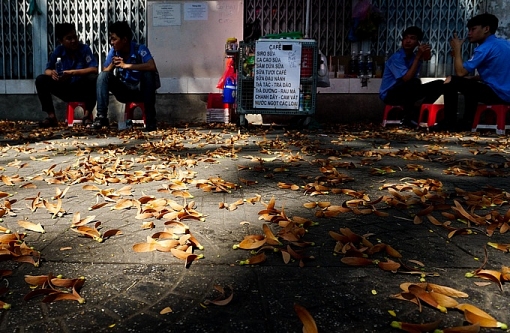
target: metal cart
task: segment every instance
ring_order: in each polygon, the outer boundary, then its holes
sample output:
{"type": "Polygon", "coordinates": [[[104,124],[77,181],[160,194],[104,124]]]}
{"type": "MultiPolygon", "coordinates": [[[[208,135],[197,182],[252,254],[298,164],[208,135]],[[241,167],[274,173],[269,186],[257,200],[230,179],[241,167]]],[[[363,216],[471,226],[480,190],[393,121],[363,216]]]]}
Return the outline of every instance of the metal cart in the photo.
{"type": "Polygon", "coordinates": [[[289,115],[296,116],[309,116],[315,114],[317,85],[318,53],[316,40],[306,39],[262,39],[255,42],[240,42],[239,50],[236,107],[236,112],[239,116],[239,122],[241,126],[245,125],[245,114],[251,114],[289,115]],[[301,54],[296,54],[299,49],[301,54]]]}

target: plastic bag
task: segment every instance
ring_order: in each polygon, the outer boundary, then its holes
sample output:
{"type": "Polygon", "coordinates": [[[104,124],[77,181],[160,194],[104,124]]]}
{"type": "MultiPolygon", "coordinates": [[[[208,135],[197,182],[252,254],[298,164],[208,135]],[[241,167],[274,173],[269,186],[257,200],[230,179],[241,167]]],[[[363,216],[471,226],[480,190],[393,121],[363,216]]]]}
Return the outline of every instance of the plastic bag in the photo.
{"type": "Polygon", "coordinates": [[[353,11],[352,18],[362,20],[366,18],[371,8],[371,4],[369,0],[361,0],[354,6],[353,11]]]}
{"type": "Polygon", "coordinates": [[[355,42],[361,40],[375,37],[378,27],[382,20],[382,14],[380,10],[375,6],[371,4],[370,0],[359,0],[359,2],[355,5],[353,9],[352,20],[352,24],[348,32],[348,38],[351,42],[355,42]]]}
{"type": "Polygon", "coordinates": [[[327,59],[325,55],[319,50],[320,61],[319,62],[318,76],[317,83],[317,87],[330,87],[329,72],[328,68],[327,59]]]}
{"type": "Polygon", "coordinates": [[[223,74],[220,78],[217,84],[216,88],[223,89],[224,87],[226,78],[230,77],[234,79],[235,81],[236,77],[236,76],[234,68],[234,59],[232,58],[227,58],[226,66],[225,70],[223,74]]]}

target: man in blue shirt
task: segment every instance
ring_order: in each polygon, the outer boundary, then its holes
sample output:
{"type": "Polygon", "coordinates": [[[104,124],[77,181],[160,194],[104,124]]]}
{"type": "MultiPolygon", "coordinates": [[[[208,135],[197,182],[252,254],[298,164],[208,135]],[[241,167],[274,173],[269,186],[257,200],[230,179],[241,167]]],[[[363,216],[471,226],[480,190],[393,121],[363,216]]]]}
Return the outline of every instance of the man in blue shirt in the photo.
{"type": "Polygon", "coordinates": [[[40,126],[45,128],[58,126],[58,121],[56,117],[52,98],[52,94],[66,102],[75,101],[81,101],[85,102],[86,106],[83,122],[92,122],[92,114],[96,101],[96,84],[98,68],[97,61],[92,52],[89,46],[80,42],[77,36],[74,24],[68,23],[56,24],[55,31],[55,36],[60,43],[51,54],[44,73],[36,77],[35,84],[39,100],[43,111],[47,113],[47,118],[40,122],[40,126]],[[56,70],[55,66],[57,58],[61,58],[63,66],[63,72],[60,76],[56,70]]]}
{"type": "Polygon", "coordinates": [[[491,14],[485,13],[473,17],[467,22],[468,32],[467,39],[472,43],[478,44],[474,51],[473,56],[467,61],[463,62],[461,51],[464,40],[458,38],[456,32],[450,43],[454,60],[455,76],[448,77],[445,82],[445,121],[451,130],[470,130],[478,102],[489,104],[510,104],[510,67],[508,63],[510,56],[510,41],[498,38],[494,35],[498,27],[499,19],[491,14]],[[458,92],[463,94],[465,107],[462,119],[457,125],[457,108],[458,92]],[[474,73],[476,68],[478,75],[474,76],[467,76],[471,73],[474,73]]]}
{"type": "Polygon", "coordinates": [[[415,103],[421,100],[425,103],[430,104],[435,102],[442,94],[443,84],[443,80],[435,80],[422,85],[419,75],[423,61],[428,61],[431,57],[431,48],[429,44],[420,44],[424,34],[421,29],[415,26],[411,26],[404,30],[402,38],[402,47],[386,61],[384,72],[379,93],[380,98],[385,104],[392,105],[400,105],[405,107],[404,123],[410,123],[412,119],[417,118],[418,108],[415,108],[415,103]]]}
{"type": "Polygon", "coordinates": [[[119,102],[125,103],[130,102],[143,102],[145,107],[146,124],[145,131],[153,131],[157,129],[155,104],[156,99],[157,79],[157,70],[155,62],[148,48],[142,44],[138,44],[132,40],[133,34],[131,29],[126,21],[118,21],[109,26],[110,42],[112,46],[107,56],[103,66],[103,71],[99,74],[97,82],[97,116],[92,126],[97,129],[109,126],[109,120],[107,115],[109,102],[109,91],[113,94],[119,102]]]}

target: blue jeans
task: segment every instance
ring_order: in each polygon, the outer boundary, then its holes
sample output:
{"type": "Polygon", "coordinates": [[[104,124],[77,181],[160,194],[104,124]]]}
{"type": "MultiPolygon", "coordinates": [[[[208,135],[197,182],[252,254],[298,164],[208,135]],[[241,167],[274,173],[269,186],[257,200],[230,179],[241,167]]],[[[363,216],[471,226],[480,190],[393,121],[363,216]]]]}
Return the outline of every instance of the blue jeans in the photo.
{"type": "Polygon", "coordinates": [[[111,92],[119,102],[123,103],[134,102],[143,102],[145,106],[146,122],[147,126],[156,126],[156,113],[155,109],[156,91],[154,84],[154,73],[149,71],[142,72],[139,87],[131,87],[113,75],[113,72],[108,71],[104,71],[99,74],[97,81],[97,115],[100,117],[107,117],[109,101],[109,92],[111,92]]]}

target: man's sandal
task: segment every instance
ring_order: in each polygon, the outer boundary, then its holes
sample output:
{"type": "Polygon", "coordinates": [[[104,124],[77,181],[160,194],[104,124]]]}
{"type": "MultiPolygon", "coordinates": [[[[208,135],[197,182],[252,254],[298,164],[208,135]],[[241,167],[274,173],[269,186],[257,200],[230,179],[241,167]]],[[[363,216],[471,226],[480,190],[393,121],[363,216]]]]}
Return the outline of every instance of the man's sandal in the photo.
{"type": "Polygon", "coordinates": [[[82,118],[82,125],[85,127],[91,127],[92,123],[93,125],[93,120],[88,116],[86,116],[82,118]]]}
{"type": "Polygon", "coordinates": [[[44,128],[48,128],[57,127],[59,126],[57,118],[53,117],[48,117],[43,120],[39,122],[39,127],[44,128]]]}

